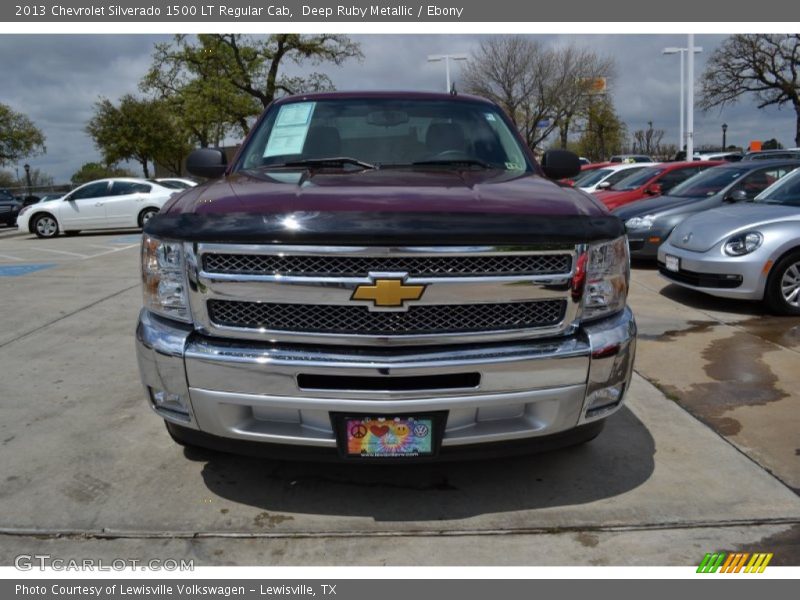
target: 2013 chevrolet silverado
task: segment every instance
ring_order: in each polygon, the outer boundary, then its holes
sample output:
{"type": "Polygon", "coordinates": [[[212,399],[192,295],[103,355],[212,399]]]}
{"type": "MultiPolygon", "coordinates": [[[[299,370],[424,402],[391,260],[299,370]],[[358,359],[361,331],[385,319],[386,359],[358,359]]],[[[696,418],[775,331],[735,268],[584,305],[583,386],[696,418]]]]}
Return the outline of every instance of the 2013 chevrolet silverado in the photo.
{"type": "Polygon", "coordinates": [[[275,456],[390,462],[485,456],[588,441],[599,433],[606,417],[620,409],[631,378],[636,328],[626,301],[629,282],[628,250],[623,225],[587,194],[552,181],[578,172],[578,157],[563,151],[546,152],[539,166],[505,113],[488,100],[456,94],[376,93],[323,93],[282,98],[267,109],[230,165],[221,151],[203,148],[189,156],[188,170],[213,180],[176,196],[145,226],[142,245],[143,306],[137,329],[137,355],[148,401],[178,443],[275,456]]]}

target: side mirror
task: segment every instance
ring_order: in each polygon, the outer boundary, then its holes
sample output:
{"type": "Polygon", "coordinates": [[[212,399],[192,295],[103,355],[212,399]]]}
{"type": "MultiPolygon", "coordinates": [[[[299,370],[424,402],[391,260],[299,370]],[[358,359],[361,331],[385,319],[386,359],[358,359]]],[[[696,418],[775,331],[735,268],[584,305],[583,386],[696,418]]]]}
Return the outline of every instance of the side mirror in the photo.
{"type": "Polygon", "coordinates": [[[657,196],[662,194],[662,188],[661,184],[656,183],[652,183],[645,189],[645,193],[653,196],[657,196]]]}
{"type": "Polygon", "coordinates": [[[725,201],[730,202],[740,202],[747,201],[748,199],[746,191],[741,189],[739,189],[728,193],[724,198],[725,201]]]}
{"type": "Polygon", "coordinates": [[[213,179],[221,177],[225,172],[227,168],[227,158],[222,150],[214,149],[204,148],[192,151],[189,155],[186,162],[186,167],[189,173],[196,176],[213,179]]]}
{"type": "Polygon", "coordinates": [[[607,181],[603,181],[596,186],[598,190],[603,190],[608,189],[611,187],[611,183],[607,181]]]}
{"type": "Polygon", "coordinates": [[[541,162],[541,166],[546,176],[551,179],[558,180],[573,177],[580,173],[581,167],[579,157],[575,154],[571,152],[563,150],[551,150],[544,153],[541,162]]]}

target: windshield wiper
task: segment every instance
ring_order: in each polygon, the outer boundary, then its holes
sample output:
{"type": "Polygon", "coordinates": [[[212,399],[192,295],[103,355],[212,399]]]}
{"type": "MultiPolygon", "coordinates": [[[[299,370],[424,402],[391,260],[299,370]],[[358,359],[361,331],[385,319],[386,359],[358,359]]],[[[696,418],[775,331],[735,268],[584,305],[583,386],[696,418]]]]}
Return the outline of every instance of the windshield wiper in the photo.
{"type": "Polygon", "coordinates": [[[306,159],[271,165],[266,165],[273,167],[341,167],[345,165],[351,165],[360,167],[364,169],[378,169],[378,166],[352,157],[331,157],[327,158],[322,158],[306,159]]]}
{"type": "Polygon", "coordinates": [[[486,169],[496,168],[487,163],[477,159],[432,159],[430,160],[416,161],[410,164],[413,166],[477,166],[486,169]]]}

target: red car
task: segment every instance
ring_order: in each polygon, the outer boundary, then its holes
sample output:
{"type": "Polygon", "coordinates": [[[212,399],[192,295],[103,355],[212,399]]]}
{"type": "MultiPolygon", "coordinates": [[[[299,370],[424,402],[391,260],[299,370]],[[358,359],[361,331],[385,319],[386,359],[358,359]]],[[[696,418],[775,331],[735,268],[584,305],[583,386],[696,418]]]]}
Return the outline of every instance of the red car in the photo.
{"type": "Polygon", "coordinates": [[[620,181],[607,190],[594,192],[595,196],[610,210],[644,198],[666,194],[673,187],[705,169],[727,163],[723,161],[694,161],[692,162],[678,162],[664,163],[643,169],[620,181]]]}

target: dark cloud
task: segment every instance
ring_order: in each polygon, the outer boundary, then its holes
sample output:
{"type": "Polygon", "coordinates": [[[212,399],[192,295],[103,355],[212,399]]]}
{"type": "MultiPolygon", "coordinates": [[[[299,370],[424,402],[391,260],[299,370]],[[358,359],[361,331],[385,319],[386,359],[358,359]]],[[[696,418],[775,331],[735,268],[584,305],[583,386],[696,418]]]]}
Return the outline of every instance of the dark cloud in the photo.
{"type": "MultiPolygon", "coordinates": [[[[0,101],[28,114],[47,134],[47,155],[30,159],[30,163],[64,182],[84,162],[98,159],[98,153],[83,129],[99,96],[115,99],[126,93],[136,92],[139,80],[149,66],[154,42],[168,40],[169,36],[133,35],[2,35],[0,39],[0,55],[4,58],[0,101]]],[[[666,130],[665,142],[678,142],[679,65],[677,56],[663,56],[660,51],[666,46],[685,46],[687,37],[678,35],[554,35],[537,37],[547,44],[575,44],[591,48],[616,60],[617,75],[611,89],[618,111],[631,130],[645,127],[652,120],[655,126],[666,130]]],[[[361,43],[366,58],[361,62],[350,62],[340,67],[323,66],[340,89],[444,89],[444,66],[440,63],[427,63],[426,55],[441,53],[472,53],[483,36],[449,34],[445,35],[380,35],[352,36],[361,43]]],[[[793,145],[794,113],[787,109],[757,110],[751,99],[745,98],[738,104],[721,111],[696,112],[695,144],[721,144],[721,123],[728,123],[728,143],[746,144],[753,139],[776,138],[787,146],[793,145]]],[[[698,35],[695,42],[705,49],[697,58],[696,72],[699,76],[709,55],[726,37],[698,35]]],[[[457,86],[460,65],[453,66],[453,77],[457,86]]],[[[301,71],[300,67],[288,65],[295,71],[301,71]]]]}

